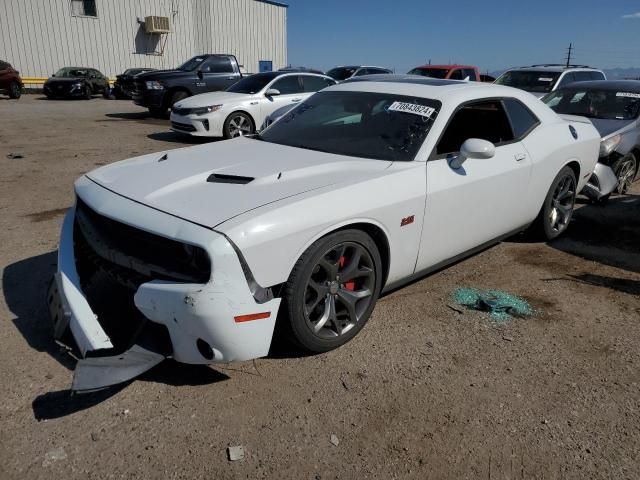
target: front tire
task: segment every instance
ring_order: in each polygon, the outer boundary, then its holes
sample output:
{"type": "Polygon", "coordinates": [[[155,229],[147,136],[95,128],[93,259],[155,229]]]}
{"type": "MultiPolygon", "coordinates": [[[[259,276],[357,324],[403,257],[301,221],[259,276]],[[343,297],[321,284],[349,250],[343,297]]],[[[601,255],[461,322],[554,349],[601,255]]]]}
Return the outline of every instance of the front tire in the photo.
{"type": "Polygon", "coordinates": [[[251,118],[247,114],[240,112],[234,112],[226,118],[223,128],[223,133],[225,138],[228,139],[249,135],[255,133],[255,127],[251,118]]]}
{"type": "Polygon", "coordinates": [[[531,230],[534,236],[548,241],[556,238],[566,230],[572,217],[574,209],[576,194],[576,187],[577,183],[575,174],[570,167],[566,166],[560,170],[552,183],[538,216],[532,225],[531,230]]]}
{"type": "Polygon", "coordinates": [[[150,115],[155,118],[164,118],[166,115],[167,109],[162,107],[149,107],[148,110],[150,115]]]}
{"type": "Polygon", "coordinates": [[[615,192],[621,195],[625,194],[632,185],[637,169],[637,159],[633,153],[630,153],[612,163],[612,168],[618,180],[618,185],[615,192]]]}
{"type": "Polygon", "coordinates": [[[84,98],[87,100],[91,100],[92,98],[92,91],[91,87],[87,85],[86,87],[85,85],[84,98]]]}
{"type": "Polygon", "coordinates": [[[365,233],[358,230],[344,230],[329,235],[317,241],[307,249],[297,262],[284,289],[283,299],[285,307],[283,311],[287,317],[291,335],[296,343],[308,351],[318,353],[334,349],[348,342],[364,327],[374,308],[380,292],[382,281],[382,262],[376,243],[365,233]]]}
{"type": "Polygon", "coordinates": [[[15,81],[10,84],[8,93],[10,98],[13,99],[19,99],[21,96],[21,87],[19,83],[15,81]]]}

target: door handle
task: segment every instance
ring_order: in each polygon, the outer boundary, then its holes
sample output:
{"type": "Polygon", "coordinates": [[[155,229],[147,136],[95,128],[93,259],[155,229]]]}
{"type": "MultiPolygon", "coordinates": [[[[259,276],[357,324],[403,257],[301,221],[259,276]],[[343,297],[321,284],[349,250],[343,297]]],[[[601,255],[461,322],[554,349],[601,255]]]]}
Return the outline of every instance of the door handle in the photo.
{"type": "Polygon", "coordinates": [[[526,159],[527,155],[523,153],[517,153],[519,154],[515,154],[514,157],[516,161],[521,161],[525,159],[526,159]]]}
{"type": "Polygon", "coordinates": [[[291,102],[294,103],[300,102],[303,99],[299,98],[295,98],[297,99],[292,99],[291,102]]]}
{"type": "Polygon", "coordinates": [[[230,76],[226,78],[229,80],[233,80],[237,77],[234,76],[230,76]]]}

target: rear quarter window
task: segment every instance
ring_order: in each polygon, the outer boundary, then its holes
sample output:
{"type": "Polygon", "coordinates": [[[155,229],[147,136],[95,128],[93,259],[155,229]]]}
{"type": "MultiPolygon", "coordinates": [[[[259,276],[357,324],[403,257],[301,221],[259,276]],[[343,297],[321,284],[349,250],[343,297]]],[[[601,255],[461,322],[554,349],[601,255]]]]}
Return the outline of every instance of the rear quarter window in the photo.
{"type": "Polygon", "coordinates": [[[533,129],[539,125],[540,121],[526,106],[516,99],[505,99],[503,103],[511,124],[514,136],[518,140],[523,138],[529,134],[533,129]]]}

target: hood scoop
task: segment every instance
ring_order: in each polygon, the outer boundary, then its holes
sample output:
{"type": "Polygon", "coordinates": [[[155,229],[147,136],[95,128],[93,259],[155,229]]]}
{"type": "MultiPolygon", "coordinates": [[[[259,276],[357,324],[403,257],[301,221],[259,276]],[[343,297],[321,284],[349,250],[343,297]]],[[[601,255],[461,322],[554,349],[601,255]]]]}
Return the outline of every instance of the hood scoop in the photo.
{"type": "Polygon", "coordinates": [[[214,173],[207,178],[207,182],[212,183],[235,184],[244,185],[250,183],[255,179],[252,177],[240,176],[234,175],[214,173]]]}

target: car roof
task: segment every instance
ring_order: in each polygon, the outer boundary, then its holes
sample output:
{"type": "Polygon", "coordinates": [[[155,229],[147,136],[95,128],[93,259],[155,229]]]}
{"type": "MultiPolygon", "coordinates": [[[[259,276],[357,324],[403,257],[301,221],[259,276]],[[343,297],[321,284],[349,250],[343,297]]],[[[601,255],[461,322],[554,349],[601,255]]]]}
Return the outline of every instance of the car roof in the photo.
{"type": "Polygon", "coordinates": [[[549,121],[558,121],[559,117],[547,106],[531,94],[526,91],[507,86],[490,83],[435,79],[415,75],[383,74],[368,75],[348,80],[326,88],[320,92],[341,91],[366,92],[407,96],[412,96],[440,101],[444,108],[454,108],[463,103],[477,100],[503,98],[514,98],[524,103],[540,120],[549,121]]]}
{"type": "Polygon", "coordinates": [[[640,93],[640,80],[599,80],[595,81],[573,82],[562,87],[560,90],[579,88],[585,90],[600,90],[623,91],[635,93],[640,93]]]}
{"type": "Polygon", "coordinates": [[[550,72],[559,73],[570,70],[579,70],[596,71],[600,71],[599,69],[592,67],[584,65],[570,65],[568,66],[560,64],[541,64],[539,65],[534,65],[509,69],[509,71],[543,71],[550,72]]]}
{"type": "Polygon", "coordinates": [[[427,65],[423,65],[413,68],[416,69],[428,69],[432,68],[437,69],[452,69],[457,68],[474,69],[478,68],[476,66],[459,64],[441,64],[437,65],[433,64],[425,64],[427,65]]]}
{"type": "Polygon", "coordinates": [[[369,68],[375,68],[392,71],[391,70],[390,68],[373,65],[346,65],[344,66],[337,66],[330,69],[331,70],[337,69],[340,68],[354,69],[369,68]]]}

